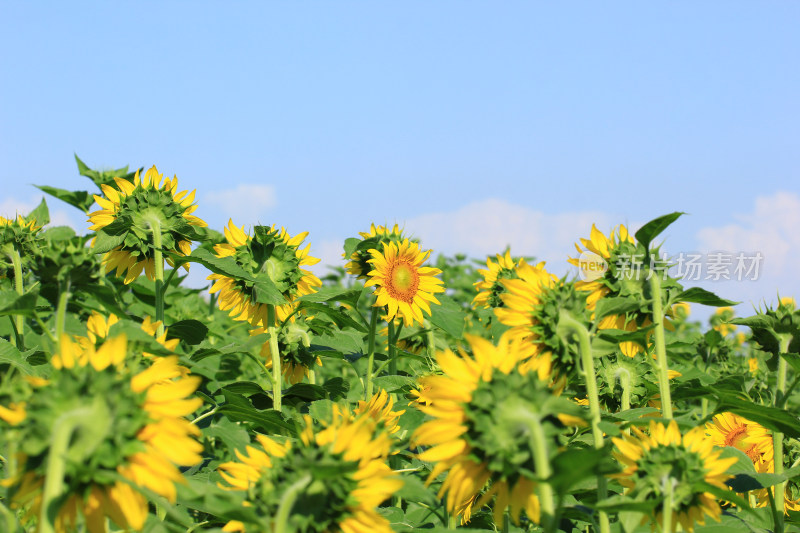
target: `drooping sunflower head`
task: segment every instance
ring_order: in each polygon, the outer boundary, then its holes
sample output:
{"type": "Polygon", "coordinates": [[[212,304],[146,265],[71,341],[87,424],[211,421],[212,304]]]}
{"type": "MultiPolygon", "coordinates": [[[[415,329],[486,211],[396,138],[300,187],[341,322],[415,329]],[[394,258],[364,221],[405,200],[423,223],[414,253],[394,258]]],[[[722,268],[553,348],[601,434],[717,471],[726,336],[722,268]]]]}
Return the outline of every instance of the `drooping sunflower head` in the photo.
{"type": "Polygon", "coordinates": [[[388,434],[377,429],[377,422],[370,416],[356,416],[335,410],[331,419],[321,423],[315,422],[306,414],[299,440],[281,441],[261,435],[257,436],[258,446],[248,446],[245,453],[235,452],[239,460],[220,464],[219,472],[228,485],[223,488],[248,491],[248,507],[255,510],[252,522],[228,523],[227,530],[258,532],[274,529],[278,509],[287,490],[292,490],[297,496],[287,515],[287,530],[320,533],[339,531],[346,533],[376,532],[391,533],[389,522],[377,512],[376,507],[403,486],[386,463],[390,442],[388,434]]]}
{"type": "MultiPolygon", "coordinates": [[[[196,192],[178,191],[178,177],[166,178],[153,166],[142,177],[136,172],[133,182],[120,177],[114,178],[116,187],[109,184],[101,184],[103,196],[93,195],[101,209],[89,214],[90,229],[98,233],[92,244],[98,252],[104,252],[103,262],[107,273],[116,270],[116,276],[125,275],[125,284],[131,283],[144,271],[149,279],[155,280],[154,254],[156,247],[153,234],[159,232],[163,251],[177,255],[190,255],[191,243],[202,238],[194,228],[207,226],[206,222],[191,214],[198,208],[193,203],[196,192]]],[[[173,265],[171,259],[167,258],[168,264],[173,265]]],[[[188,270],[188,263],[183,266],[188,270]]]]}
{"type": "Polygon", "coordinates": [[[104,532],[106,515],[121,528],[142,529],[148,514],[148,503],[140,488],[149,490],[174,502],[176,497],[176,483],[185,483],[179,468],[195,465],[201,461],[202,445],[195,440],[200,431],[184,417],[198,408],[202,401],[191,396],[199,384],[200,377],[186,376],[188,370],[178,364],[177,357],[163,357],[139,373],[132,369],[127,340],[124,336],[110,338],[96,349],[94,345],[81,346],[65,335],[61,338],[60,351],[53,359],[54,373],[49,382],[38,387],[25,406],[26,415],[15,428],[19,450],[17,475],[6,481],[12,506],[27,509],[26,517],[38,516],[43,502],[42,486],[46,483],[48,461],[53,460],[53,454],[63,458],[63,489],[56,497],[64,496],[57,518],[65,530],[73,530],[81,520],[91,533],[104,532]]]}
{"type": "Polygon", "coordinates": [[[223,274],[211,274],[207,279],[215,281],[210,290],[211,294],[219,292],[218,306],[237,320],[247,320],[254,326],[267,327],[286,320],[294,311],[296,298],[315,292],[322,283],[314,274],[301,267],[316,264],[320,260],[309,255],[309,245],[300,248],[308,232],[291,237],[284,228],[278,229],[274,226],[254,226],[252,237],[244,232],[244,228],[236,227],[231,220],[224,231],[227,242],[215,246],[214,250],[218,258],[232,257],[236,265],[243,273],[243,277],[234,277],[223,274]],[[268,324],[268,305],[275,305],[276,316],[272,324],[268,324]]]}
{"type": "MultiPolygon", "coordinates": [[[[715,496],[701,489],[694,489],[703,482],[727,491],[726,480],[733,477],[725,472],[736,462],[736,458],[720,458],[722,450],[714,447],[713,442],[705,436],[703,427],[695,428],[682,435],[675,421],[671,421],[668,425],[651,421],[648,434],[634,427],[633,434],[613,439],[616,449],[613,454],[623,466],[623,472],[612,475],[628,489],[626,494],[638,501],[650,501],[655,503],[655,522],[661,523],[663,503],[667,495],[667,487],[672,487],[672,531],[680,524],[686,531],[693,532],[695,524],[704,524],[706,514],[718,522],[722,511],[715,496]]],[[[643,523],[654,518],[647,514],[643,519],[643,523]]]]}
{"type": "Polygon", "coordinates": [[[463,351],[458,355],[448,350],[437,353],[437,360],[443,373],[422,378],[420,384],[426,402],[416,402],[416,407],[433,418],[418,428],[412,436],[412,445],[425,446],[426,450],[419,454],[419,460],[435,463],[428,479],[429,484],[443,473],[447,474],[439,492],[439,498],[446,496],[447,508],[467,522],[472,508],[479,509],[496,495],[497,499],[494,509],[495,521],[499,523],[506,508],[510,506],[512,519],[517,523],[523,509],[531,520],[538,522],[540,518],[539,500],[536,494],[536,467],[530,445],[532,420],[539,421],[548,440],[560,440],[565,424],[577,421],[568,413],[580,413],[576,404],[557,396],[551,386],[549,358],[545,356],[536,357],[531,344],[506,333],[496,346],[479,337],[468,337],[473,356],[463,351]],[[488,483],[486,492],[480,495],[488,483]]]}
{"type": "Polygon", "coordinates": [[[477,269],[484,279],[473,284],[478,292],[472,302],[473,307],[494,308],[502,307],[505,305],[502,299],[502,295],[506,292],[506,288],[502,281],[506,280],[517,279],[518,277],[517,270],[526,262],[521,258],[516,260],[511,257],[509,249],[503,255],[499,254],[496,255],[497,262],[492,261],[492,257],[486,258],[487,269],[477,269]]]}
{"type": "MultiPolygon", "coordinates": [[[[322,360],[310,350],[312,334],[305,320],[301,318],[295,321],[287,323],[280,328],[278,334],[278,349],[281,360],[281,372],[290,384],[295,384],[300,382],[309,375],[314,366],[322,366],[322,360]]],[[[260,353],[265,359],[266,368],[272,368],[272,357],[269,342],[265,342],[262,346],[260,353]]],[[[261,327],[250,330],[250,335],[259,335],[267,332],[266,328],[261,327]]]]}
{"type": "Polygon", "coordinates": [[[410,326],[415,323],[422,325],[424,320],[424,313],[431,314],[430,303],[440,304],[434,294],[445,291],[442,281],[436,277],[442,271],[438,268],[422,266],[430,254],[430,250],[421,252],[417,243],[405,239],[401,242],[384,242],[382,252],[375,249],[370,251],[371,257],[368,262],[373,266],[365,286],[375,286],[376,301],[375,306],[387,308],[386,320],[402,317],[405,326],[410,326]]]}
{"type": "Polygon", "coordinates": [[[611,353],[605,355],[597,360],[597,370],[596,374],[599,398],[602,404],[611,412],[619,412],[622,407],[622,394],[628,394],[627,402],[630,407],[644,407],[654,394],[653,388],[658,379],[651,364],[643,358],[632,358],[624,356],[620,353],[611,353]]]}
{"type": "Polygon", "coordinates": [[[535,266],[522,262],[516,268],[517,279],[502,280],[505,291],[501,296],[504,305],[494,310],[500,322],[511,327],[509,334],[518,339],[530,344],[535,353],[546,354],[551,361],[555,374],[566,379],[573,373],[580,357],[574,344],[563,338],[559,330],[560,313],[568,313],[578,320],[585,321],[585,294],[575,290],[575,284],[558,279],[547,271],[543,261],[535,266]]]}
{"type": "Polygon", "coordinates": [[[7,277],[9,273],[13,273],[13,263],[8,254],[13,251],[19,255],[23,267],[27,266],[34,257],[38,256],[41,252],[43,241],[41,234],[41,226],[37,226],[34,218],[27,218],[18,214],[16,218],[8,219],[0,216],[0,277],[7,277]]]}
{"type": "MultiPolygon", "coordinates": [[[[402,231],[396,223],[391,229],[387,226],[379,225],[372,223],[369,232],[359,232],[361,239],[357,244],[354,250],[350,253],[349,260],[345,267],[348,273],[357,276],[358,279],[368,279],[368,273],[372,268],[369,262],[371,250],[381,250],[384,242],[390,242],[401,243],[405,238],[402,231]]],[[[344,253],[342,257],[347,257],[344,253]]]]}

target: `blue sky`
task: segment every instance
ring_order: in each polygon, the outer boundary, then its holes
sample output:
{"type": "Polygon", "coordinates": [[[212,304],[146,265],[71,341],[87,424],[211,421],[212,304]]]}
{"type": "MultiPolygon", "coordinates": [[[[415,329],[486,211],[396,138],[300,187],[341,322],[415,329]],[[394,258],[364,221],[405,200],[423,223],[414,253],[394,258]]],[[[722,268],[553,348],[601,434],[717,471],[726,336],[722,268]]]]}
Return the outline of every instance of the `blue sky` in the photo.
{"type": "MultiPolygon", "coordinates": [[[[793,2],[607,2],[597,3],[471,2],[176,2],[0,3],[0,181],[0,212],[24,208],[38,201],[34,183],[81,190],[90,183],[76,174],[73,152],[93,167],[152,166],[179,179],[182,186],[198,189],[199,215],[218,229],[232,216],[237,224],[278,223],[293,233],[309,230],[313,253],[334,262],[342,241],[375,222],[403,223],[428,247],[447,252],[465,251],[477,257],[512,245],[512,252],[546,258],[554,273],[566,272],[565,256],[594,221],[605,231],[620,222],[636,225],[672,210],[690,213],[666,234],[668,251],[762,251],[764,268],[760,281],[705,284],[725,296],[746,301],[774,300],[775,293],[800,294],[795,265],[800,261],[800,121],[800,31],[800,4],[793,2]]],[[[80,213],[53,200],[50,208],[62,219],[82,228],[80,213]]]]}

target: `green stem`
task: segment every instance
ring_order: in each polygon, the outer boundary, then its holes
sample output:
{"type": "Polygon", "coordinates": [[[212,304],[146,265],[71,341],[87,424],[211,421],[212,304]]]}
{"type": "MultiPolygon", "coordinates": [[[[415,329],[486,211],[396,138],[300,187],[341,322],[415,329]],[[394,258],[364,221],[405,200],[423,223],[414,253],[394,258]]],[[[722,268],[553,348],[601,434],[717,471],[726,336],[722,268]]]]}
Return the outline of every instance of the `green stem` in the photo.
{"type": "Polygon", "coordinates": [[[153,254],[155,281],[155,319],[160,323],[157,329],[156,336],[159,337],[164,334],[164,268],[162,236],[160,219],[156,216],[152,216],[147,219],[151,229],[153,240],[153,254]]]}
{"type": "MultiPolygon", "coordinates": [[[[16,248],[12,248],[8,252],[8,256],[12,262],[14,274],[14,278],[15,290],[18,296],[22,296],[24,293],[22,268],[20,255],[16,248]]],[[[24,317],[21,315],[14,315],[13,320],[15,327],[16,335],[19,341],[15,343],[20,350],[24,350],[24,317]]]]}
{"type": "Polygon", "coordinates": [[[668,479],[667,482],[665,497],[662,509],[662,520],[661,527],[662,533],[672,533],[672,519],[673,491],[674,489],[672,479],[668,479]]]}
{"type": "Polygon", "coordinates": [[[277,330],[275,323],[275,309],[273,305],[267,305],[267,318],[270,350],[272,363],[273,408],[280,413],[282,406],[282,383],[281,360],[278,343],[277,330]]]}
{"type": "Polygon", "coordinates": [[[56,327],[55,335],[60,349],[61,338],[65,330],[65,325],[67,306],[68,301],[71,295],[69,291],[70,289],[70,284],[68,280],[65,287],[61,287],[57,307],[55,329],[56,327]]]}
{"type": "MultiPolygon", "coordinates": [[[[591,346],[591,339],[589,333],[584,324],[576,320],[569,312],[562,310],[559,315],[559,325],[562,325],[572,331],[577,335],[581,357],[581,362],[585,376],[587,395],[589,402],[592,431],[595,449],[600,449],[604,447],[603,433],[599,426],[601,419],[600,405],[594,361],[591,346]]],[[[607,497],[607,481],[604,475],[599,475],[597,480],[598,486],[598,502],[604,501],[607,497]]],[[[604,511],[598,511],[598,519],[601,533],[610,533],[610,525],[608,514],[604,511]]]]}
{"type": "Polygon", "coordinates": [[[291,511],[300,493],[308,484],[311,480],[311,474],[306,474],[288,487],[284,492],[281,498],[275,520],[274,533],[287,533],[290,531],[288,522],[290,517],[291,511]]]}
{"type": "Polygon", "coordinates": [[[664,319],[664,315],[661,296],[661,282],[657,272],[653,272],[650,278],[650,283],[652,295],[652,302],[653,322],[655,326],[654,337],[655,335],[655,347],[657,356],[659,384],[663,417],[669,420],[673,418],[670,386],[668,376],[668,365],[665,344],[664,319]]]}
{"type": "MultiPolygon", "coordinates": [[[[631,376],[628,370],[619,369],[618,377],[621,388],[620,412],[627,412],[631,407],[630,399],[631,401],[631,376]]],[[[624,432],[630,435],[631,431],[630,428],[625,428],[624,432]]]]}
{"type": "Polygon", "coordinates": [[[217,411],[219,407],[220,406],[215,406],[215,407],[191,421],[191,424],[195,425],[204,419],[214,415],[217,411]]]}
{"type": "Polygon", "coordinates": [[[62,495],[66,462],[65,457],[72,436],[76,429],[87,421],[92,419],[95,410],[90,407],[79,407],[60,416],[54,423],[49,451],[47,459],[47,464],[42,496],[41,508],[39,522],[39,533],[55,533],[54,524],[58,511],[49,512],[52,503],[62,495]]]}
{"type": "Polygon", "coordinates": [[[531,436],[531,448],[537,475],[542,481],[539,482],[539,492],[541,511],[541,517],[540,522],[546,532],[555,531],[555,522],[556,512],[554,496],[553,490],[551,484],[547,481],[552,474],[545,433],[540,420],[536,417],[533,417],[530,424],[531,436]]]}
{"type": "Polygon", "coordinates": [[[397,375],[397,367],[396,354],[395,341],[396,343],[394,328],[394,322],[391,318],[388,322],[388,331],[387,346],[388,350],[389,372],[390,375],[397,375]]]}
{"type": "Polygon", "coordinates": [[[39,315],[39,314],[34,311],[34,318],[42,330],[49,339],[53,344],[58,344],[57,340],[50,328],[50,327],[46,325],[39,315]]]}
{"type": "MultiPolygon", "coordinates": [[[[791,336],[780,337],[779,350],[780,350],[775,397],[774,402],[775,407],[782,407],[785,403],[785,399],[787,375],[787,363],[785,355],[788,351],[791,336]]],[[[782,533],[784,529],[784,518],[785,485],[785,481],[775,485],[775,515],[778,519],[775,525],[776,533],[782,533]]],[[[782,474],[784,470],[783,460],[784,458],[783,433],[775,432],[773,436],[774,460],[774,474],[782,474]]]]}
{"type": "Polygon", "coordinates": [[[432,324],[426,333],[426,341],[427,355],[431,361],[436,361],[436,356],[435,335],[432,324]]]}
{"type": "Polygon", "coordinates": [[[369,402],[373,395],[374,362],[375,350],[375,342],[378,314],[378,309],[374,306],[371,311],[370,323],[368,337],[368,357],[366,378],[365,391],[365,401],[369,402]]]}

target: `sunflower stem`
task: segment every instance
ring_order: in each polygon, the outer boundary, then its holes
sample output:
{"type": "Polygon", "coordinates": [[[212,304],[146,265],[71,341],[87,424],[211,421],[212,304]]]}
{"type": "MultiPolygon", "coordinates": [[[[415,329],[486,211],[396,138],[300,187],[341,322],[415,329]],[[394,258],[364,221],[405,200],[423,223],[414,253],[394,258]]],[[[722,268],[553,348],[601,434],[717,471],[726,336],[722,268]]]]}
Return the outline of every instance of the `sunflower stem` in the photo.
{"type": "Polygon", "coordinates": [[[74,432],[87,421],[92,420],[95,409],[88,406],[82,406],[63,414],[57,418],[52,429],[52,435],[47,460],[46,472],[43,489],[39,522],[39,533],[55,533],[55,521],[58,514],[58,509],[50,509],[52,503],[62,495],[66,461],[66,454],[68,450],[70,441],[74,432]]]}
{"type": "Polygon", "coordinates": [[[663,417],[671,421],[673,417],[670,386],[668,376],[668,365],[665,344],[664,319],[664,315],[661,296],[661,282],[657,272],[653,272],[650,278],[650,284],[652,296],[652,308],[653,316],[656,355],[657,353],[659,385],[663,417]]]}
{"type": "MultiPolygon", "coordinates": [[[[602,449],[604,445],[603,433],[599,426],[601,419],[600,407],[596,376],[589,332],[584,324],[575,319],[568,311],[561,310],[559,317],[559,324],[569,329],[575,333],[578,339],[581,358],[581,364],[585,375],[587,395],[589,402],[592,431],[595,449],[602,449]]],[[[597,479],[598,487],[598,501],[604,501],[607,497],[607,481],[604,475],[599,475],[597,479]]],[[[601,533],[610,533],[610,525],[608,514],[604,511],[598,511],[598,519],[601,533]]]]}
{"type": "MultiPolygon", "coordinates": [[[[22,296],[24,294],[22,266],[21,263],[21,257],[18,250],[12,247],[7,254],[12,263],[14,274],[14,282],[15,290],[18,296],[22,296]]],[[[17,341],[16,339],[15,343],[20,350],[24,350],[24,317],[21,315],[14,315],[12,321],[14,323],[17,341]]]]}
{"type": "Polygon", "coordinates": [[[373,394],[374,363],[375,349],[375,340],[378,315],[378,310],[376,307],[372,307],[368,337],[368,357],[365,390],[365,401],[369,402],[373,394]]]}
{"type": "Polygon", "coordinates": [[[276,411],[280,412],[282,408],[282,386],[281,359],[278,346],[277,329],[275,325],[275,307],[272,305],[267,305],[267,318],[269,338],[269,342],[272,364],[273,407],[276,411]]]}
{"type": "Polygon", "coordinates": [[[674,489],[672,479],[668,479],[665,489],[665,496],[662,509],[662,520],[661,527],[662,533],[672,533],[672,517],[673,495],[673,491],[674,489]]]}
{"type": "Polygon", "coordinates": [[[164,271],[163,248],[161,228],[161,222],[158,216],[154,215],[147,218],[153,237],[153,252],[155,287],[155,319],[159,323],[155,337],[161,337],[164,333],[165,329],[164,320],[164,271]]]}
{"type": "MultiPolygon", "coordinates": [[[[546,532],[555,531],[555,519],[556,513],[553,489],[548,480],[552,474],[549,455],[547,448],[546,436],[539,417],[533,417],[530,424],[531,436],[531,449],[533,456],[537,476],[543,480],[539,482],[539,492],[541,511],[541,517],[540,522],[546,532]]],[[[504,522],[504,530],[507,531],[506,526],[504,522]]]]}
{"type": "Polygon", "coordinates": [[[64,335],[67,304],[71,295],[69,291],[70,289],[70,284],[68,280],[64,286],[60,286],[59,298],[57,306],[55,326],[56,329],[55,336],[59,345],[59,351],[63,333],[64,335]]]}
{"type": "Polygon", "coordinates": [[[288,533],[291,531],[288,523],[292,509],[299,495],[312,479],[310,474],[306,474],[288,487],[285,491],[281,498],[275,520],[274,533],[288,533]]]}
{"type": "Polygon", "coordinates": [[[427,354],[431,361],[436,361],[435,333],[432,324],[426,333],[426,342],[427,354]]]}
{"type": "MultiPolygon", "coordinates": [[[[780,351],[777,376],[776,391],[774,401],[775,407],[782,407],[785,403],[785,399],[787,375],[787,362],[784,356],[788,351],[791,336],[787,335],[780,337],[779,349],[780,351]]],[[[775,485],[775,499],[776,519],[775,529],[776,533],[782,533],[784,529],[784,519],[785,481],[775,485]]],[[[774,432],[773,437],[774,459],[774,473],[779,475],[783,473],[784,469],[783,460],[784,456],[783,437],[783,433],[774,432]]]]}
{"type": "MultiPolygon", "coordinates": [[[[619,372],[618,377],[622,391],[621,392],[620,412],[624,412],[631,409],[630,399],[631,401],[631,377],[629,371],[625,370],[619,372]]],[[[624,432],[630,435],[631,431],[630,428],[625,428],[624,432]]]]}
{"type": "Polygon", "coordinates": [[[388,322],[388,334],[387,343],[389,366],[389,375],[397,375],[398,371],[397,369],[396,352],[395,344],[397,339],[395,339],[394,322],[392,318],[388,322]]]}

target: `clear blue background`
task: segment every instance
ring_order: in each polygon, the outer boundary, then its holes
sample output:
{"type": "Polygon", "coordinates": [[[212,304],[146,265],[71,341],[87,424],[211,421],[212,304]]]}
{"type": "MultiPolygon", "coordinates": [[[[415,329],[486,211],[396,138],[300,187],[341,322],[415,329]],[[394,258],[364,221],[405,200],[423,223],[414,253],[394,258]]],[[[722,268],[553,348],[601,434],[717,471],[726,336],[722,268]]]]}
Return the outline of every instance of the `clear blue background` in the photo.
{"type": "MultiPolygon", "coordinates": [[[[736,1],[711,2],[309,2],[0,2],[0,206],[31,205],[38,196],[31,183],[85,190],[90,184],[76,173],[73,152],[92,167],[151,166],[178,177],[182,186],[198,189],[199,216],[218,228],[236,215],[214,203],[214,196],[243,184],[267,186],[274,198],[257,212],[259,222],[286,226],[291,233],[309,230],[312,249],[334,261],[335,244],[376,222],[407,222],[442,213],[442,219],[473,204],[478,222],[486,198],[512,205],[547,219],[568,213],[598,213],[599,223],[640,223],[675,209],[691,213],[666,235],[670,252],[701,250],[700,230],[735,225],[750,234],[748,246],[760,241],[758,212],[791,213],[800,202],[800,68],[800,3],[736,1]],[[784,211],[770,207],[780,200],[784,211]]],[[[798,258],[790,226],[771,236],[764,253],[783,250],[782,265],[766,283],[735,282],[710,287],[733,298],[774,300],[775,293],[800,292],[791,263],[798,258]]],[[[497,251],[484,242],[471,246],[462,234],[451,247],[441,235],[427,244],[452,253],[455,245],[474,256],[497,251]]],[[[53,200],[50,209],[65,209],[76,226],[84,223],[82,214],[53,200]]],[[[552,251],[511,249],[520,254],[554,257],[552,251]]],[[[590,227],[564,240],[565,250],[590,227]]],[[[525,232],[510,221],[509,231],[525,232]]],[[[566,271],[562,260],[553,271],[566,271]]]]}

